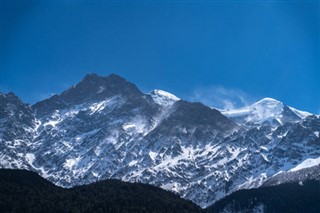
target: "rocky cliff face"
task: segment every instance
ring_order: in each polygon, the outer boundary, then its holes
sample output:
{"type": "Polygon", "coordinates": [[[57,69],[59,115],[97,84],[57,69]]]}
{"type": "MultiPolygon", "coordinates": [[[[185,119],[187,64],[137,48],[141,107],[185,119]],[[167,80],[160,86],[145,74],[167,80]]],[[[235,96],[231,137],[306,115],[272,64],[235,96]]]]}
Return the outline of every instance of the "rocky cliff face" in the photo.
{"type": "Polygon", "coordinates": [[[132,182],[138,181],[155,185],[175,192],[183,197],[191,200],[204,208],[230,193],[240,188],[258,187],[277,174],[304,169],[306,160],[312,159],[316,167],[320,154],[320,120],[318,116],[299,111],[273,99],[266,98],[248,107],[230,111],[219,111],[208,107],[200,103],[193,103],[182,100],[171,94],[157,89],[149,94],[142,93],[135,85],[116,75],[103,77],[92,74],[87,76],[79,83],[58,95],[53,96],[32,106],[23,103],[13,94],[0,94],[0,148],[0,167],[5,168],[24,168],[35,171],[55,184],[66,187],[90,183],[103,179],[114,178],[132,182]]]}

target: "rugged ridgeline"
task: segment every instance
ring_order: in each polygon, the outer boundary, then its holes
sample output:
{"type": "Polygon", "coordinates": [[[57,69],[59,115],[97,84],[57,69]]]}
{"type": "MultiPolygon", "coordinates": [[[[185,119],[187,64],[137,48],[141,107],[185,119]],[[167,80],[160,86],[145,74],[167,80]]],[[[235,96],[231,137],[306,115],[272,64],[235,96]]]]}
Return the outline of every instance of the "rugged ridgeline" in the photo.
{"type": "Polygon", "coordinates": [[[83,186],[79,186],[69,189],[64,189],[55,185],[39,176],[35,173],[23,170],[14,170],[0,169],[0,210],[2,213],[9,212],[20,212],[29,213],[46,212],[71,212],[75,213],[84,212],[108,212],[112,213],[121,212],[121,213],[128,212],[162,212],[188,212],[192,213],[201,212],[201,208],[197,206],[190,201],[185,200],[174,194],[165,190],[145,184],[139,183],[128,183],[117,180],[106,180],[83,186]]]}
{"type": "Polygon", "coordinates": [[[238,189],[257,187],[273,180],[272,185],[280,183],[275,177],[281,177],[281,183],[296,179],[300,170],[307,168],[310,179],[316,175],[316,167],[320,161],[320,120],[318,116],[297,110],[273,99],[266,98],[248,107],[230,111],[219,111],[198,103],[193,103],[182,100],[169,93],[159,90],[152,91],[149,95],[142,93],[135,85],[116,75],[103,77],[92,74],[86,76],[82,81],[58,95],[55,95],[32,106],[23,103],[13,94],[0,94],[0,167],[5,168],[27,169],[34,171],[55,184],[65,187],[86,184],[110,178],[126,181],[148,183],[178,193],[181,197],[191,200],[202,207],[206,207],[218,200],[238,189]]]}

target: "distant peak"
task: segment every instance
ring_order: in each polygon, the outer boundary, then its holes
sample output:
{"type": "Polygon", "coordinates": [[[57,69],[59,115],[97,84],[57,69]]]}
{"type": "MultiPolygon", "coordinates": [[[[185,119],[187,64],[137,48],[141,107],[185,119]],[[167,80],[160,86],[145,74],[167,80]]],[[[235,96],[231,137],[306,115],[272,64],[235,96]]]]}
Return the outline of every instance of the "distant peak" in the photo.
{"type": "Polygon", "coordinates": [[[179,100],[181,99],[172,94],[168,92],[162,90],[156,89],[152,91],[151,94],[154,95],[162,96],[170,99],[178,101],[179,100]]]}
{"type": "Polygon", "coordinates": [[[123,81],[127,81],[127,80],[120,76],[116,74],[113,73],[111,74],[110,75],[105,77],[105,78],[114,80],[123,81]]]}
{"type": "Polygon", "coordinates": [[[89,74],[87,74],[80,83],[85,82],[85,83],[90,82],[90,84],[98,84],[98,82],[115,82],[127,82],[127,80],[122,77],[118,75],[114,74],[113,73],[107,76],[101,76],[97,74],[93,73],[89,74]]]}
{"type": "Polygon", "coordinates": [[[150,94],[154,101],[155,102],[158,104],[166,107],[171,105],[177,101],[178,101],[181,99],[168,92],[162,90],[156,89],[150,93],[150,94]]]}
{"type": "Polygon", "coordinates": [[[124,79],[124,78],[114,73],[109,74],[111,75],[106,76],[102,76],[95,73],[91,73],[87,74],[84,78],[117,78],[124,79]]]}
{"type": "Polygon", "coordinates": [[[265,98],[264,98],[256,102],[256,104],[259,103],[283,103],[277,100],[272,98],[267,97],[265,98]]]}
{"type": "MultiPolygon", "coordinates": [[[[135,85],[129,82],[125,79],[115,74],[111,74],[107,76],[101,76],[95,73],[91,73],[86,75],[81,81],[63,92],[56,98],[61,102],[60,106],[64,107],[66,105],[83,103],[89,101],[94,101],[105,100],[105,99],[113,96],[120,95],[131,98],[136,97],[141,97],[143,94],[135,85]]],[[[52,98],[51,101],[55,101],[52,98]]]]}
{"type": "Polygon", "coordinates": [[[112,73],[106,77],[117,78],[122,78],[122,77],[114,73],[112,73]]]}
{"type": "Polygon", "coordinates": [[[10,92],[5,95],[5,96],[9,98],[11,98],[20,99],[12,92],[10,92]]]}
{"type": "Polygon", "coordinates": [[[87,74],[84,78],[85,79],[100,78],[99,77],[101,78],[102,77],[94,73],[89,73],[91,74],[87,74]]]}
{"type": "Polygon", "coordinates": [[[281,102],[275,99],[271,98],[264,98],[256,102],[250,106],[247,107],[252,108],[257,108],[255,107],[262,108],[260,107],[267,109],[276,109],[276,108],[280,110],[281,108],[281,111],[284,106],[285,105],[281,102]]]}
{"type": "Polygon", "coordinates": [[[2,93],[0,93],[0,97],[11,101],[17,101],[21,102],[20,98],[13,93],[14,92],[10,92],[6,94],[2,93]]]}
{"type": "Polygon", "coordinates": [[[309,113],[297,110],[291,107],[286,106],[285,104],[275,99],[266,97],[260,100],[249,106],[244,107],[227,111],[222,111],[223,114],[231,118],[237,118],[241,122],[249,122],[257,124],[261,124],[265,122],[282,124],[286,122],[295,122],[302,118],[304,118],[311,114],[309,113]]]}

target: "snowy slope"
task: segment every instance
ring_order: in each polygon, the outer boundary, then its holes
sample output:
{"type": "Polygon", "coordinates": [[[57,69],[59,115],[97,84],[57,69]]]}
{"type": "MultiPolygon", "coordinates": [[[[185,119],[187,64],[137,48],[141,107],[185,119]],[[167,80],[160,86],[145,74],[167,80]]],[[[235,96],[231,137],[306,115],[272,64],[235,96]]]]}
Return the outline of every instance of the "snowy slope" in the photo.
{"type": "Polygon", "coordinates": [[[304,118],[308,116],[311,116],[312,114],[308,112],[304,111],[298,110],[292,107],[289,107],[291,110],[301,118],[304,118]]]}
{"type": "Polygon", "coordinates": [[[319,165],[320,165],[320,157],[316,158],[309,158],[305,160],[297,166],[289,170],[291,172],[293,172],[307,168],[313,167],[319,165]]]}

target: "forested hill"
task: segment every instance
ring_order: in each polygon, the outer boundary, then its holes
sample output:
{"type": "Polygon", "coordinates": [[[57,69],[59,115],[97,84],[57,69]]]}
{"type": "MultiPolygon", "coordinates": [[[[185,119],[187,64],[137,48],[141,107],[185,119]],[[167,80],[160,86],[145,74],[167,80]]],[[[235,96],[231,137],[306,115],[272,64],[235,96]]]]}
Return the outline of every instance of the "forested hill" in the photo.
{"type": "Polygon", "coordinates": [[[48,213],[53,212],[135,212],[201,212],[200,208],[191,202],[187,201],[172,193],[146,184],[136,183],[128,183],[117,180],[110,180],[102,181],[88,185],[76,187],[70,189],[66,189],[58,187],[41,177],[35,173],[23,170],[14,170],[0,169],[0,212],[44,212],[48,213]]]}
{"type": "Polygon", "coordinates": [[[273,186],[242,190],[237,191],[217,202],[206,210],[207,213],[226,212],[247,212],[245,213],[253,212],[276,213],[320,213],[320,181],[310,180],[305,182],[295,183],[289,183],[273,186]]]}
{"type": "Polygon", "coordinates": [[[44,179],[35,173],[23,170],[18,170],[0,169],[0,212],[33,212],[31,213],[43,212],[47,213],[54,212],[70,213],[75,212],[164,212],[195,212],[193,213],[202,212],[214,213],[223,212],[254,212],[277,213],[288,212],[292,213],[296,212],[313,213],[318,213],[320,208],[320,181],[308,181],[297,183],[287,183],[275,186],[263,187],[255,189],[241,190],[234,193],[217,202],[209,208],[203,210],[199,207],[191,202],[183,199],[172,193],[150,185],[139,183],[129,183],[116,180],[109,180],[101,181],[91,184],[67,189],[59,187],[44,179]]]}

